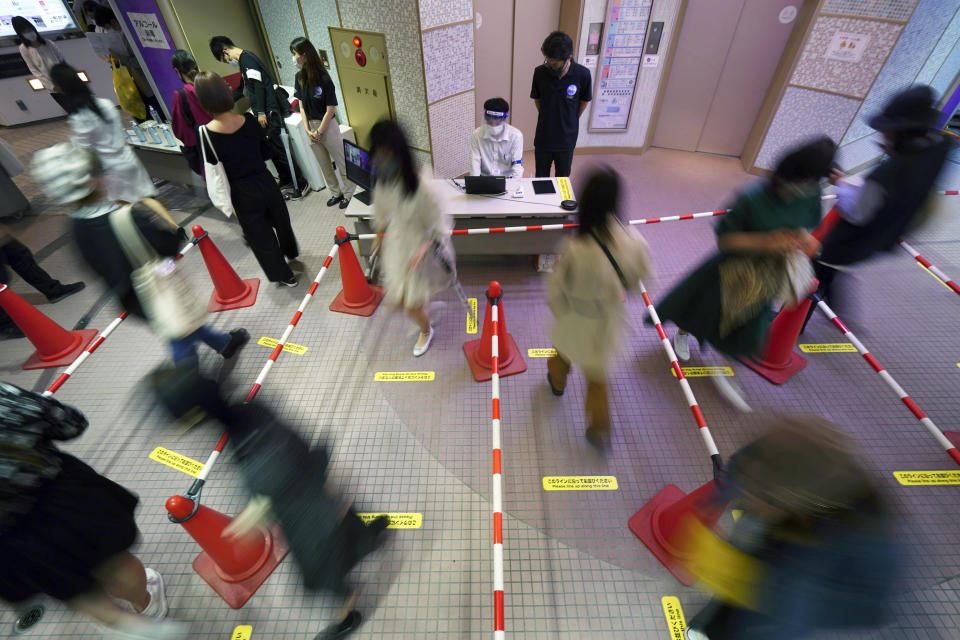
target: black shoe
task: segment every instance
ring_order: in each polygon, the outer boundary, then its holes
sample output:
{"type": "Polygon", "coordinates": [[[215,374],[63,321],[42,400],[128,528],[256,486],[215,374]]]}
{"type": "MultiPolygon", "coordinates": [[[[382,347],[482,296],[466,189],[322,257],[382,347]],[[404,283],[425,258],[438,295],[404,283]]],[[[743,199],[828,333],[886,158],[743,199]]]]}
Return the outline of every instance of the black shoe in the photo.
{"type": "Polygon", "coordinates": [[[359,627],[362,621],[362,617],[359,611],[355,610],[351,610],[343,620],[329,626],[317,635],[313,640],[337,640],[348,636],[359,627]]]}
{"type": "Polygon", "coordinates": [[[51,294],[46,296],[49,302],[55,303],[66,298],[75,293],[79,292],[85,288],[85,284],[82,282],[78,282],[70,284],[61,285],[51,294]]]}
{"type": "Polygon", "coordinates": [[[551,376],[548,371],[547,375],[547,379],[552,393],[556,396],[561,396],[564,394],[564,390],[558,390],[553,384],[551,376]]]}
{"type": "Polygon", "coordinates": [[[337,204],[337,203],[341,203],[344,199],[342,194],[337,196],[329,198],[327,201],[326,206],[331,207],[337,204]]]}
{"type": "Polygon", "coordinates": [[[280,284],[289,287],[295,287],[299,284],[298,280],[296,276],[292,276],[290,279],[278,282],[280,284]]]}
{"type": "Polygon", "coordinates": [[[16,324],[12,324],[6,326],[0,327],[0,336],[11,339],[22,338],[26,337],[24,333],[20,329],[16,324]]]}
{"type": "Polygon", "coordinates": [[[230,340],[220,353],[224,359],[229,359],[235,355],[239,349],[243,347],[249,340],[249,334],[245,329],[241,328],[229,332],[231,337],[230,340]]]}
{"type": "Polygon", "coordinates": [[[345,209],[349,206],[350,200],[345,198],[343,199],[342,199],[339,205],[339,207],[341,210],[345,209]]]}

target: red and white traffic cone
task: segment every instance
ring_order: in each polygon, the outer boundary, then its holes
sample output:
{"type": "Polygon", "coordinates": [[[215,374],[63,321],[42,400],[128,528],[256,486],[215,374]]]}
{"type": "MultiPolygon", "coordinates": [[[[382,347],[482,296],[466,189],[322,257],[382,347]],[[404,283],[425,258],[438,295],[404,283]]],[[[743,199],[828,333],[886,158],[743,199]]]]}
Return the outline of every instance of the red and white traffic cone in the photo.
{"type": "Polygon", "coordinates": [[[491,310],[491,305],[494,301],[498,304],[499,342],[499,377],[501,378],[526,371],[526,365],[513,337],[507,331],[504,308],[502,301],[502,290],[499,282],[491,281],[487,294],[487,302],[483,326],[480,339],[463,343],[463,349],[475,381],[489,381],[492,377],[492,358],[491,339],[493,332],[491,310]]]}
{"type": "Polygon", "coordinates": [[[349,235],[344,227],[340,226],[336,229],[335,240],[339,247],[339,259],[342,285],[342,289],[328,308],[333,311],[367,317],[371,316],[380,303],[384,295],[383,287],[369,284],[362,270],[349,238],[349,235]]]}
{"type": "Polygon", "coordinates": [[[98,333],[96,329],[66,330],[9,289],[6,284],[0,284],[0,306],[37,349],[21,367],[26,370],[57,367],[69,365],[78,357],[98,333]]]}
{"type": "Polygon", "coordinates": [[[681,583],[689,587],[697,580],[684,566],[692,555],[685,545],[688,518],[697,518],[707,529],[713,529],[729,501],[722,497],[716,481],[711,480],[688,495],[672,483],[664,488],[628,521],[628,527],[681,583]]]}
{"type": "Polygon", "coordinates": [[[260,282],[259,278],[241,280],[235,271],[200,225],[194,225],[192,229],[194,236],[214,285],[214,290],[208,303],[207,311],[215,312],[252,306],[256,301],[260,282]]]}
{"type": "Polygon", "coordinates": [[[203,505],[197,505],[188,497],[176,495],[167,500],[166,507],[172,521],[181,524],[203,550],[193,561],[192,567],[232,609],[241,608],[252,596],[284,558],[289,549],[276,524],[267,529],[262,527],[241,538],[225,537],[223,531],[234,519],[203,505]]]}

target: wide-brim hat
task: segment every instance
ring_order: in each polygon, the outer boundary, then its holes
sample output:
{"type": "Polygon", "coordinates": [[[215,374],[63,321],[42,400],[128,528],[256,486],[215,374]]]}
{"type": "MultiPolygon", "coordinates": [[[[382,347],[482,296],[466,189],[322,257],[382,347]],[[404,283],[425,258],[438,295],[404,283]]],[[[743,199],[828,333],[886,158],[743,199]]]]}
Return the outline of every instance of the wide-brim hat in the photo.
{"type": "Polygon", "coordinates": [[[873,129],[880,131],[920,131],[935,128],[940,113],[934,106],[935,96],[933,90],[927,85],[918,85],[897,94],[887,103],[882,112],[871,117],[868,123],[873,129]]]}

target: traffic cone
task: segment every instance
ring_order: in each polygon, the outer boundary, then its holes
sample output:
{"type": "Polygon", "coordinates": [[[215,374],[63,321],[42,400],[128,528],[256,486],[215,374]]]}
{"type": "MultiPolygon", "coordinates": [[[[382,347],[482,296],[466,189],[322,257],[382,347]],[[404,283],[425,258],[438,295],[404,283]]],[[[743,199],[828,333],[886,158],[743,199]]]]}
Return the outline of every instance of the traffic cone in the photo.
{"type": "Polygon", "coordinates": [[[328,308],[333,311],[367,317],[371,316],[378,306],[384,295],[383,287],[369,284],[362,270],[345,228],[339,225],[336,230],[335,238],[339,248],[339,259],[342,285],[342,289],[328,308]]]}
{"type": "Polygon", "coordinates": [[[836,207],[833,207],[824,217],[816,228],[810,234],[821,243],[823,240],[840,220],[841,216],[836,207]]]}
{"type": "Polygon", "coordinates": [[[243,606],[282,561],[289,550],[276,522],[267,529],[261,527],[242,538],[225,537],[222,531],[232,522],[233,518],[202,505],[195,505],[194,501],[187,497],[176,495],[166,500],[166,508],[172,520],[181,524],[203,550],[193,561],[192,567],[232,609],[237,609],[243,606]]]}
{"type": "Polygon", "coordinates": [[[0,306],[37,349],[21,367],[25,370],[60,367],[71,364],[81,353],[99,332],[94,329],[66,330],[9,289],[6,284],[0,284],[0,306]]]}
{"type": "Polygon", "coordinates": [[[697,579],[684,568],[684,561],[690,558],[690,553],[683,548],[684,524],[689,517],[696,517],[707,529],[713,529],[729,501],[722,497],[716,481],[712,480],[687,495],[675,485],[669,484],[628,520],[628,527],[682,584],[691,586],[697,579]]]}
{"type": "Polygon", "coordinates": [[[480,339],[463,343],[463,349],[474,378],[478,382],[492,379],[492,348],[491,339],[493,332],[491,310],[492,302],[498,302],[498,323],[499,329],[498,352],[499,360],[498,373],[500,378],[526,371],[526,365],[513,338],[507,330],[500,282],[492,281],[488,290],[485,317],[480,339]]]}
{"type": "MultiPolygon", "coordinates": [[[[765,348],[759,357],[740,356],[739,360],[773,384],[781,385],[806,366],[806,359],[793,351],[813,302],[812,298],[806,297],[801,303],[794,307],[784,307],[776,317],[771,326],[765,348]]],[[[816,291],[819,284],[818,280],[814,279],[809,290],[811,294],[816,291]]]]}
{"type": "Polygon", "coordinates": [[[200,225],[193,225],[192,230],[215,288],[208,303],[207,311],[215,312],[252,306],[256,300],[260,282],[259,278],[241,280],[235,271],[200,225]]]}

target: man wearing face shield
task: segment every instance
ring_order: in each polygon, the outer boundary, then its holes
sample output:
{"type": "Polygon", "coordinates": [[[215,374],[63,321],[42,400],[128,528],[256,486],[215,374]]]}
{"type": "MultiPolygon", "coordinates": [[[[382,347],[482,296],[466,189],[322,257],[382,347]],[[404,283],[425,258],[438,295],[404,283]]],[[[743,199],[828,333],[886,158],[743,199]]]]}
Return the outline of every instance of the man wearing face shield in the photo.
{"type": "Polygon", "coordinates": [[[592,97],[592,86],[590,70],[572,60],[573,44],[570,36],[560,31],[553,31],[543,42],[541,50],[545,58],[543,64],[535,68],[530,96],[534,101],[539,113],[534,143],[536,171],[536,177],[549,177],[552,164],[557,177],[569,176],[579,130],[579,119],[592,97]]]}
{"type": "Polygon", "coordinates": [[[471,160],[471,175],[500,176],[522,178],[523,174],[522,158],[523,146],[523,136],[520,130],[506,123],[509,112],[509,105],[505,99],[498,97],[487,100],[484,104],[484,124],[474,130],[470,140],[471,160]]]}

